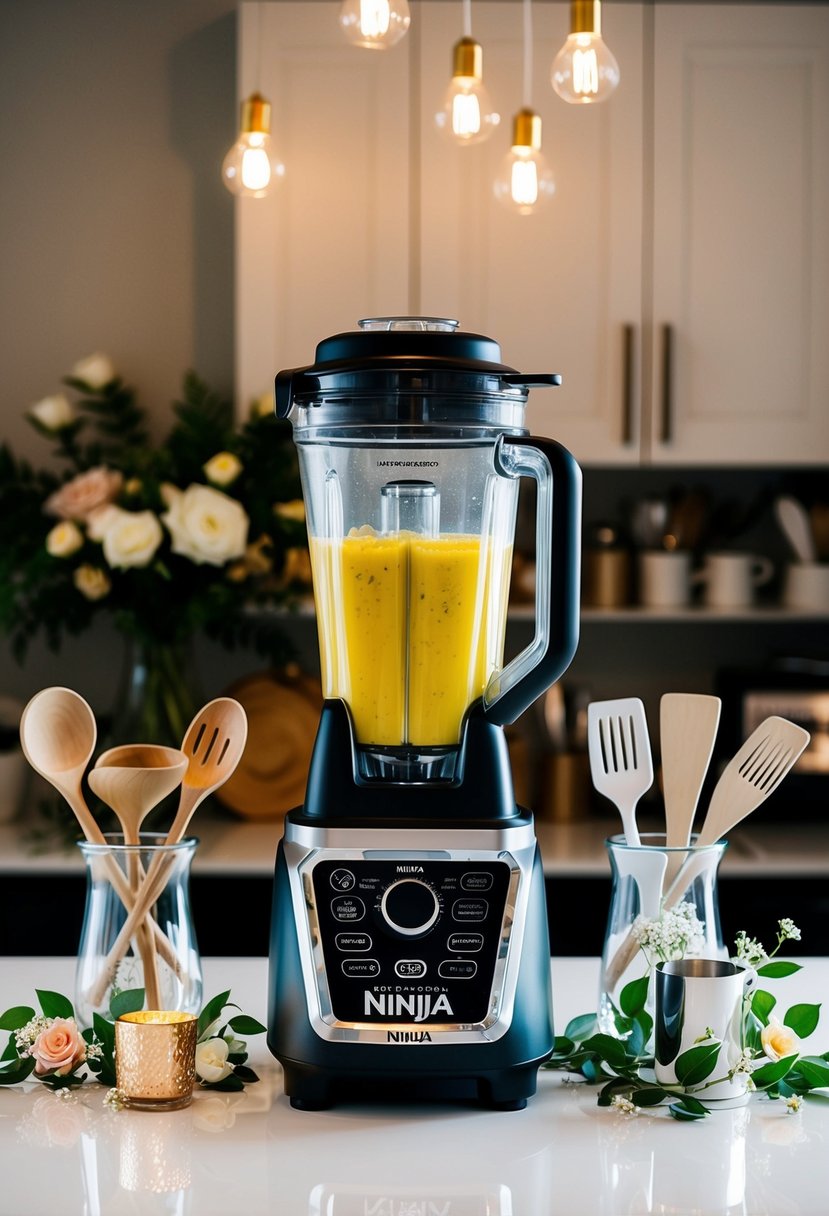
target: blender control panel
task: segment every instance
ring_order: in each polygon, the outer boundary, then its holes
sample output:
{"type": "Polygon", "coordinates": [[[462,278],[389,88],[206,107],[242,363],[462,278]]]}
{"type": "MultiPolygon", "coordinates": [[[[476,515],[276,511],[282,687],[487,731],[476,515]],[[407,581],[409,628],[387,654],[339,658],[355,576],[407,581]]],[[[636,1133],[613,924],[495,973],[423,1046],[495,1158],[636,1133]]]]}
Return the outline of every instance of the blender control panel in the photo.
{"type": "Polygon", "coordinates": [[[318,862],[313,871],[314,899],[333,1014],[339,1021],[383,1023],[479,1023],[487,1017],[496,962],[499,956],[511,870],[506,861],[454,861],[426,859],[418,861],[332,859],[318,862]]]}

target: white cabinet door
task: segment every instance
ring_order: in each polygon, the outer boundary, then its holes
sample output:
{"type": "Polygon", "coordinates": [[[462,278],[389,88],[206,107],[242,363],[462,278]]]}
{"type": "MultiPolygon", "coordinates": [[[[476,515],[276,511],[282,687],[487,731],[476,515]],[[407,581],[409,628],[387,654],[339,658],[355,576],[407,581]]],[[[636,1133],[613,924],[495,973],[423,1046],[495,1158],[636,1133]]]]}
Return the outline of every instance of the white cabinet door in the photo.
{"type": "Polygon", "coordinates": [[[790,5],[722,6],[662,4],[655,7],[653,390],[651,453],[654,463],[815,463],[829,459],[829,8],[790,5]]]}
{"type": "Polygon", "coordinates": [[[505,361],[524,372],[557,371],[564,377],[561,389],[532,391],[527,419],[532,431],[560,439],[583,463],[633,463],[639,460],[639,359],[642,307],[642,6],[617,4],[604,9],[604,34],[621,64],[622,81],[612,100],[597,106],[567,106],[553,92],[549,78],[551,61],[568,33],[569,3],[535,4],[532,104],[543,120],[543,152],[556,178],[556,195],[545,211],[528,217],[508,212],[494,199],[492,186],[510,144],[512,115],[522,106],[522,12],[519,3],[477,3],[472,6],[473,35],[484,48],[484,81],[502,117],[499,129],[483,144],[457,149],[442,136],[433,123],[451,77],[451,48],[461,33],[461,5],[440,2],[418,4],[411,31],[418,40],[420,112],[420,231],[418,308],[425,313],[456,317],[463,328],[484,333],[500,341],[505,361]],[[628,363],[625,367],[626,326],[629,336],[628,363]]]}
{"type": "Polygon", "coordinates": [[[312,362],[316,343],[326,335],[353,328],[360,317],[409,311],[410,218],[409,57],[406,41],[383,54],[358,49],[344,42],[337,20],[339,3],[247,3],[240,5],[238,75],[240,98],[258,88],[273,104],[273,137],[286,167],[285,181],[265,199],[239,198],[236,203],[236,395],[239,409],[246,410],[250,400],[271,388],[276,370],[312,362]]]}

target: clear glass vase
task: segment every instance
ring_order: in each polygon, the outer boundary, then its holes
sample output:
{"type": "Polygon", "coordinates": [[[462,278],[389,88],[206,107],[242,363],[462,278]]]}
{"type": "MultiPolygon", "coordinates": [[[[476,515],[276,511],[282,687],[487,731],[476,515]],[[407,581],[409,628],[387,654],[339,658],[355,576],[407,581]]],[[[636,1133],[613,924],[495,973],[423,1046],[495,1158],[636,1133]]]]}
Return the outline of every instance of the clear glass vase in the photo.
{"type": "Polygon", "coordinates": [[[192,836],[172,845],[165,845],[163,834],[141,833],[140,845],[124,845],[122,835],[107,834],[106,844],[80,843],[87,874],[86,904],[75,975],[75,1012],[82,1026],[91,1026],[94,1012],[108,1013],[111,997],[122,989],[145,988],[144,1008],[200,1013],[202,1001],[202,967],[190,910],[189,875],[198,840],[192,836]]]}
{"type": "MultiPolygon", "coordinates": [[[[718,868],[727,845],[725,840],[697,848],[694,836],[688,848],[666,848],[664,834],[643,832],[639,846],[628,845],[621,834],[605,841],[611,866],[612,888],[602,959],[598,1007],[599,1027],[603,1032],[625,1038],[628,1032],[622,995],[625,986],[649,974],[654,963],[682,957],[727,958],[720,925],[717,883],[718,868]],[[634,923],[641,917],[645,921],[658,922],[651,937],[654,944],[643,950],[633,932],[634,923]],[[685,934],[689,925],[693,932],[685,934]]],[[[653,984],[649,985],[646,1009],[653,1014],[653,984]]]]}
{"type": "Polygon", "coordinates": [[[187,728],[204,701],[196,676],[192,647],[189,641],[164,642],[126,634],[123,672],[116,702],[113,707],[110,746],[137,742],[179,747],[187,728]]]}

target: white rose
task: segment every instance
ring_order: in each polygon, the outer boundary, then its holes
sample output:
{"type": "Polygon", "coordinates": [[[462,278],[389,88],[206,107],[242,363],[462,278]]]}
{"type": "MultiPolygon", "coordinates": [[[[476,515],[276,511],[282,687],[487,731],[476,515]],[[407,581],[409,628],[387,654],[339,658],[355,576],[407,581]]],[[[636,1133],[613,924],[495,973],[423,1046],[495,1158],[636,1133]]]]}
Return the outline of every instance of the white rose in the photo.
{"type": "Polygon", "coordinates": [[[106,573],[101,569],[88,564],[83,564],[74,571],[73,580],[76,589],[90,601],[95,601],[105,597],[111,589],[111,583],[106,573]]]}
{"type": "Polygon", "coordinates": [[[30,407],[28,415],[49,431],[57,432],[72,424],[75,419],[74,411],[67,397],[63,394],[56,394],[42,399],[30,407]]]}
{"type": "Polygon", "coordinates": [[[163,539],[163,533],[158,519],[152,511],[130,512],[115,508],[103,535],[103,554],[111,567],[122,568],[147,566],[163,539]]]}
{"type": "Polygon", "coordinates": [[[787,1056],[799,1053],[801,1044],[799,1037],[790,1027],[781,1024],[773,1014],[769,1020],[769,1024],[761,1030],[761,1043],[765,1054],[771,1061],[777,1061],[787,1056]]]}
{"type": "Polygon", "coordinates": [[[224,451],[215,455],[203,466],[203,470],[208,480],[216,485],[225,486],[229,485],[239,476],[243,466],[237,457],[231,453],[224,451]]]}
{"type": "Polygon", "coordinates": [[[52,557],[68,557],[79,550],[83,543],[83,535],[75,523],[71,521],[64,521],[54,526],[47,535],[45,543],[47,550],[52,557]]]}
{"type": "Polygon", "coordinates": [[[77,362],[72,368],[71,375],[74,379],[81,381],[89,388],[95,390],[100,390],[115,379],[117,374],[112,362],[105,354],[95,353],[77,362]]]}
{"type": "Polygon", "coordinates": [[[91,540],[98,542],[102,541],[109,527],[113,524],[122,510],[111,503],[94,509],[89,515],[86,520],[87,534],[91,540]]]}
{"type": "Polygon", "coordinates": [[[229,560],[241,557],[245,552],[249,523],[248,516],[239,502],[210,487],[194,484],[185,491],[169,495],[169,509],[161,518],[171,534],[173,552],[186,557],[198,564],[222,565],[229,560]]]}
{"type": "Polygon", "coordinates": [[[224,1080],[233,1070],[233,1065],[227,1062],[227,1058],[229,1050],[227,1042],[222,1038],[212,1038],[197,1044],[196,1050],[195,1065],[196,1072],[200,1078],[207,1082],[214,1083],[224,1080]]]}

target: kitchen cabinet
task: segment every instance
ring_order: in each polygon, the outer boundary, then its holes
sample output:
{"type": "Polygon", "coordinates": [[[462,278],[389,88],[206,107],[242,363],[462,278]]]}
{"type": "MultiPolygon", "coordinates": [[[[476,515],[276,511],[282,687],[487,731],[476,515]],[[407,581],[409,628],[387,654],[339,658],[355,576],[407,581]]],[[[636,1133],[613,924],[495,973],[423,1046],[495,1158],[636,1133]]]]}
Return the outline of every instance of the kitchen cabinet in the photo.
{"type": "Polygon", "coordinates": [[[272,198],[237,202],[237,385],[240,404],[268,388],[276,368],[310,362],[317,339],[369,315],[403,312],[451,316],[500,340],[505,360],[524,371],[560,371],[563,388],[531,394],[527,420],[533,431],[556,435],[587,465],[815,464],[829,459],[829,100],[829,6],[612,3],[604,8],[604,36],[620,62],[622,81],[613,97],[600,106],[566,106],[551,91],[548,66],[567,33],[568,3],[535,4],[531,99],[543,122],[543,150],[556,178],[556,195],[547,209],[527,218],[507,212],[494,200],[491,187],[508,146],[512,116],[524,102],[520,5],[482,2],[473,5],[473,34],[483,44],[485,82],[501,114],[501,128],[484,144],[456,149],[434,127],[451,71],[451,48],[460,33],[460,6],[426,0],[414,4],[408,37],[387,53],[367,53],[346,45],[338,32],[336,3],[241,5],[239,93],[259,87],[274,103],[274,135],[288,167],[285,181],[272,198]]]}

